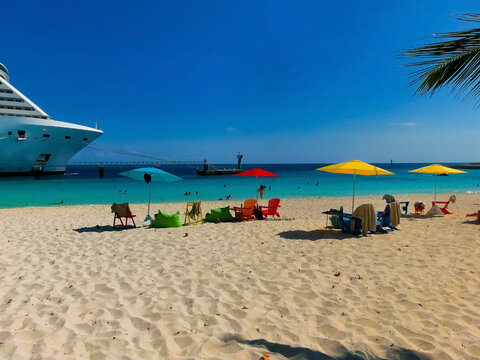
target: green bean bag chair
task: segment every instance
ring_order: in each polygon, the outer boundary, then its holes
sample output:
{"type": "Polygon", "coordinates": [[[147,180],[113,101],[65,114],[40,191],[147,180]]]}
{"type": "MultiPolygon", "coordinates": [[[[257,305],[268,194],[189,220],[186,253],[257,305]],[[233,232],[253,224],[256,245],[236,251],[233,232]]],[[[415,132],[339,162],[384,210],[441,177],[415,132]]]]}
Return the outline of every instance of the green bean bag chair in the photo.
{"type": "Polygon", "coordinates": [[[182,223],[180,218],[180,214],[178,211],[174,214],[170,214],[164,213],[159,210],[159,211],[155,219],[151,222],[152,227],[157,228],[182,227],[182,223]]]}
{"type": "Polygon", "coordinates": [[[225,208],[213,209],[212,208],[211,212],[206,214],[205,219],[206,222],[214,222],[218,221],[223,222],[230,222],[234,220],[229,207],[223,207],[225,208]]]}

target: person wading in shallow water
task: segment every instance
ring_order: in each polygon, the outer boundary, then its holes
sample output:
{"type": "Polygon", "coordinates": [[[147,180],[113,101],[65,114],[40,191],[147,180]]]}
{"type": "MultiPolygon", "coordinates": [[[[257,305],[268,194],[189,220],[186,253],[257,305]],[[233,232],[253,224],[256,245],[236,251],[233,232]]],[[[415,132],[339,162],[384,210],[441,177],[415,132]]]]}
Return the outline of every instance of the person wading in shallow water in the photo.
{"type": "Polygon", "coordinates": [[[260,198],[263,199],[263,194],[266,188],[266,186],[264,185],[260,185],[260,186],[257,191],[258,191],[259,195],[260,193],[260,198]]]}

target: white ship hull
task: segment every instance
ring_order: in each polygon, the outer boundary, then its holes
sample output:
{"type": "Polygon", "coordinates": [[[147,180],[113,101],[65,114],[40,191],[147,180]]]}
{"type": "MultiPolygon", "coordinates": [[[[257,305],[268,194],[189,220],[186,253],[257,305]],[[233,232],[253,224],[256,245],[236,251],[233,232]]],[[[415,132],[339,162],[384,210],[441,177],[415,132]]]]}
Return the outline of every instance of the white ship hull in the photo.
{"type": "Polygon", "coordinates": [[[8,175],[37,172],[48,173],[63,173],[68,161],[77,153],[103,133],[99,130],[83,126],[46,119],[41,119],[18,117],[8,117],[0,115],[0,175],[8,175]],[[19,136],[19,131],[25,131],[24,135],[19,136]]]}
{"type": "Polygon", "coordinates": [[[33,173],[63,173],[68,162],[74,155],[101,135],[102,131],[89,127],[52,120],[46,113],[14,87],[10,83],[8,72],[5,66],[0,63],[0,175],[26,174],[33,173]]]}

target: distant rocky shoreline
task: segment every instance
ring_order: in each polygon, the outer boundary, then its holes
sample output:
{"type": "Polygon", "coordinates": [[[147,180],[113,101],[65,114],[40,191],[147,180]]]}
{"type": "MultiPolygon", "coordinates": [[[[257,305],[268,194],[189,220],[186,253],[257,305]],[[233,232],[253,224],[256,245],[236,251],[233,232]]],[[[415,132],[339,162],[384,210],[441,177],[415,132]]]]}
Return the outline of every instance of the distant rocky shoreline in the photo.
{"type": "Polygon", "coordinates": [[[480,169],[480,163],[474,162],[476,163],[472,163],[460,164],[452,166],[453,168],[460,169],[480,169]]]}

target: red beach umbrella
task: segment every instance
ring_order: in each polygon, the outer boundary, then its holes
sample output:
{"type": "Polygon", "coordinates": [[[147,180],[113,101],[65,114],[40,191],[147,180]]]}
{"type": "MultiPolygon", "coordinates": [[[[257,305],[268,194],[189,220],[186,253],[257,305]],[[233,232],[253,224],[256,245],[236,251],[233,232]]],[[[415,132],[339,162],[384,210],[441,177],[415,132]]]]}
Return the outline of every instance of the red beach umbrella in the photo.
{"type": "Polygon", "coordinates": [[[278,175],[268,171],[259,168],[256,168],[249,170],[233,175],[235,176],[239,176],[258,177],[279,177],[278,175]]]}
{"type": "MultiPolygon", "coordinates": [[[[278,175],[268,171],[259,168],[255,168],[250,170],[249,170],[233,175],[236,176],[256,177],[273,177],[271,178],[279,177],[278,175]]],[[[261,197],[263,197],[263,192],[262,190],[261,197]]],[[[257,198],[258,196],[258,191],[257,193],[257,198]]]]}

